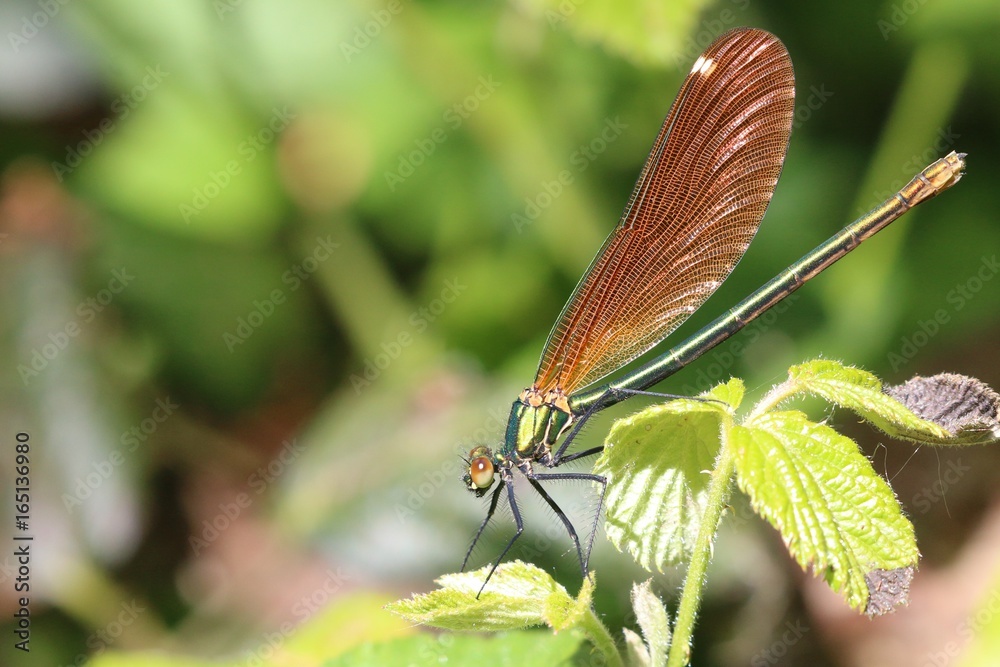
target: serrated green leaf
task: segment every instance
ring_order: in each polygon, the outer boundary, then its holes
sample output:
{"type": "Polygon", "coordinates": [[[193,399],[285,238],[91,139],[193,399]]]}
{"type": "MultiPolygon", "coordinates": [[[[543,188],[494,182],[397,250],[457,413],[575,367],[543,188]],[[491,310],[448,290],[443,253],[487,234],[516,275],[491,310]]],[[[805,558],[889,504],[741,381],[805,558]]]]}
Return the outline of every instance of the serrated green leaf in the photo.
{"type": "Polygon", "coordinates": [[[713,399],[725,403],[729,408],[730,413],[735,412],[741,405],[745,395],[745,386],[742,380],[738,378],[731,378],[728,382],[717,385],[710,390],[701,394],[700,397],[713,399]]]}
{"type": "Polygon", "coordinates": [[[437,667],[444,665],[474,665],[478,667],[569,667],[575,664],[573,657],[580,651],[583,640],[580,634],[571,632],[555,634],[538,631],[522,631],[491,637],[486,637],[446,634],[435,636],[425,634],[383,643],[367,644],[325,663],[325,667],[437,667]]]}
{"type": "Polygon", "coordinates": [[[865,575],[875,570],[891,570],[916,566],[919,556],[912,524],[905,518],[891,489],[876,473],[853,441],[828,427],[810,422],[802,412],[787,411],[763,414],[731,430],[732,446],[736,448],[737,481],[741,489],[749,495],[754,509],[780,532],[791,554],[803,568],[812,567],[834,590],[843,593],[852,607],[865,610],[870,597],[865,575]]]}
{"type": "Polygon", "coordinates": [[[595,575],[591,574],[582,583],[580,592],[575,599],[568,596],[564,590],[551,594],[546,599],[543,614],[547,624],[557,632],[579,626],[583,623],[583,617],[591,611],[595,575]]]}
{"type": "Polygon", "coordinates": [[[742,383],[735,380],[704,395],[719,400],[723,403],[683,399],[653,406],[614,424],[607,439],[604,451],[595,465],[595,473],[608,476],[609,481],[606,502],[606,531],[613,544],[620,550],[626,550],[647,570],[661,570],[686,558],[697,536],[706,501],[709,479],[707,472],[712,468],[718,451],[721,422],[742,398],[742,383]]]}
{"type": "Polygon", "coordinates": [[[790,381],[800,390],[819,396],[841,407],[852,410],[867,421],[894,438],[926,443],[940,443],[949,441],[952,436],[938,424],[919,417],[899,401],[883,392],[882,382],[871,373],[830,360],[814,360],[791,368],[789,372],[790,381]]]}
{"type": "Polygon", "coordinates": [[[671,638],[671,634],[668,614],[661,601],[651,589],[651,579],[639,584],[635,584],[632,589],[631,598],[633,609],[645,640],[651,667],[661,667],[665,664],[671,638]]]}
{"type": "MultiPolygon", "coordinates": [[[[445,575],[437,579],[440,589],[387,605],[387,609],[413,622],[450,630],[473,631],[492,631],[513,630],[549,624],[550,615],[563,622],[571,616],[567,610],[573,609],[576,601],[546,572],[532,565],[518,561],[499,565],[482,594],[477,597],[489,570],[488,566],[476,571],[445,575]]],[[[580,596],[586,595],[588,608],[590,591],[585,584],[580,596]]]]}

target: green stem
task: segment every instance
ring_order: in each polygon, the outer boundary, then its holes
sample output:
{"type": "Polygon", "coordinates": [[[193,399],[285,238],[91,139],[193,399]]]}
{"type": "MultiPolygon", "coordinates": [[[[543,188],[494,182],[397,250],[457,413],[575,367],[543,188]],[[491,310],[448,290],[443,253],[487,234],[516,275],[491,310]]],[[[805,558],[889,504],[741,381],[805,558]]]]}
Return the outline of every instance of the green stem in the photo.
{"type": "Polygon", "coordinates": [[[729,434],[733,425],[732,418],[727,415],[722,430],[720,451],[716,466],[712,473],[707,504],[700,526],[682,591],[672,640],[667,663],[668,667],[682,667],[688,664],[690,657],[690,643],[694,625],[701,599],[705,574],[711,557],[716,530],[727,500],[735,467],[735,455],[729,445],[729,434]]]}
{"type": "Polygon", "coordinates": [[[590,607],[581,619],[580,626],[587,633],[587,637],[598,651],[604,654],[604,662],[611,667],[625,667],[620,653],[611,634],[594,612],[594,608],[590,607]]]}
{"type": "Polygon", "coordinates": [[[605,626],[597,617],[591,607],[583,617],[581,625],[595,647],[605,656],[606,664],[610,667],[624,667],[623,661],[614,640],[605,626]]]}
{"type": "Polygon", "coordinates": [[[789,378],[789,379],[773,387],[754,407],[747,417],[745,424],[751,420],[775,409],[780,403],[801,390],[798,383],[789,378]]]}

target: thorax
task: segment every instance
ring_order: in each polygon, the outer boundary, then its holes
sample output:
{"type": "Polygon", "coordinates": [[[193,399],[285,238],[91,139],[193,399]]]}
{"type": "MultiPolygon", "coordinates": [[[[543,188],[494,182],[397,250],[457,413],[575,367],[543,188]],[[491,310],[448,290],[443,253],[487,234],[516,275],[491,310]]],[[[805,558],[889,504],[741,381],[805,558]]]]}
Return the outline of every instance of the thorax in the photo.
{"type": "Polygon", "coordinates": [[[502,453],[506,457],[536,460],[546,462],[552,446],[572,423],[573,419],[567,398],[562,393],[552,392],[543,395],[534,388],[528,388],[514,401],[508,421],[502,453]]]}

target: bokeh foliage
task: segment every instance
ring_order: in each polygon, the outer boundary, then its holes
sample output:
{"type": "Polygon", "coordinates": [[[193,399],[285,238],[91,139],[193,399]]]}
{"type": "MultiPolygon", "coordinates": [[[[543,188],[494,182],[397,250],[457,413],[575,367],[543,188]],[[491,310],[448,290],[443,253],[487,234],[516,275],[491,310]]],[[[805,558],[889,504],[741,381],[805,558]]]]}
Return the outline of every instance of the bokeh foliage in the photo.
{"type": "MultiPolygon", "coordinates": [[[[660,387],[691,394],[738,374],[752,392],[783,376],[788,365],[820,355],[864,366],[890,382],[951,369],[1000,385],[1000,289],[994,253],[1000,244],[995,183],[1000,179],[1000,12],[991,0],[942,3],[646,2],[587,0],[432,1],[84,0],[66,3],[17,0],[2,9],[0,256],[0,348],[4,356],[2,423],[31,434],[37,455],[33,517],[48,549],[34,564],[37,664],[68,664],[107,649],[172,650],[220,660],[246,654],[281,620],[320,617],[292,610],[335,570],[330,601],[358,588],[395,599],[456,568],[484,509],[459,487],[459,452],[500,439],[509,403],[530,380],[551,321],[618,216],[676,88],[703,46],[729,26],[750,25],[773,31],[787,44],[797,71],[797,120],[785,169],[758,237],[731,278],[675,340],[706,322],[951,149],[968,152],[968,174],[958,187],[899,221],[763,320],[660,387]],[[97,638],[132,600],[144,609],[110,642],[97,638]],[[53,339],[71,322],[80,328],[62,348],[53,339]]],[[[770,628],[733,622],[756,589],[745,573],[760,562],[740,563],[718,554],[720,588],[700,628],[705,665],[743,659],[770,643],[770,628]]],[[[996,460],[984,453],[945,498],[914,518],[922,551],[931,564],[952,558],[989,504],[996,460]]],[[[599,535],[593,566],[603,574],[596,605],[611,628],[626,624],[630,583],[641,575],[599,535]]],[[[576,590],[576,564],[542,507],[532,506],[522,554],[576,590]]],[[[937,459],[919,452],[894,485],[904,506],[941,477],[937,459]]],[[[787,582],[773,597],[753,597],[753,613],[777,626],[804,603],[787,582]]],[[[814,660],[837,661],[812,635],[796,648],[814,660]]],[[[502,525],[475,554],[484,563],[510,533],[502,525]]],[[[890,445],[885,470],[901,469],[913,448],[890,445]]],[[[765,555],[772,535],[750,522],[741,526],[765,555]]],[[[591,509],[585,487],[564,502],[585,518],[591,509]]],[[[588,429],[587,443],[605,435],[607,418],[588,429]]],[[[13,605],[6,582],[0,602],[13,605]]]]}

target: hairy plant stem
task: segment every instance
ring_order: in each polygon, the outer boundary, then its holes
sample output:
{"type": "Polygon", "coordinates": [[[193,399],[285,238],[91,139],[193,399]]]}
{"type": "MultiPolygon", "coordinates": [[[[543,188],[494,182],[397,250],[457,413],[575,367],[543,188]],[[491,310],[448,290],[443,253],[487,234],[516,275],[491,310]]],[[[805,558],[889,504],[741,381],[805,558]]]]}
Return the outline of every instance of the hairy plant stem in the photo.
{"type": "Polygon", "coordinates": [[[707,504],[700,526],[682,591],[667,663],[668,667],[682,667],[689,663],[691,651],[691,638],[703,591],[704,578],[712,553],[716,530],[731,489],[731,481],[735,466],[735,455],[729,445],[730,439],[729,435],[733,425],[732,416],[726,415],[722,424],[721,445],[715,468],[712,473],[707,504]]]}
{"type": "Polygon", "coordinates": [[[751,420],[777,408],[780,403],[801,390],[799,384],[790,379],[775,386],[756,404],[743,423],[745,424],[751,420]]]}
{"type": "Polygon", "coordinates": [[[595,647],[605,656],[606,664],[612,667],[624,667],[624,663],[612,636],[604,624],[600,621],[591,607],[581,620],[582,627],[595,647]]]}

